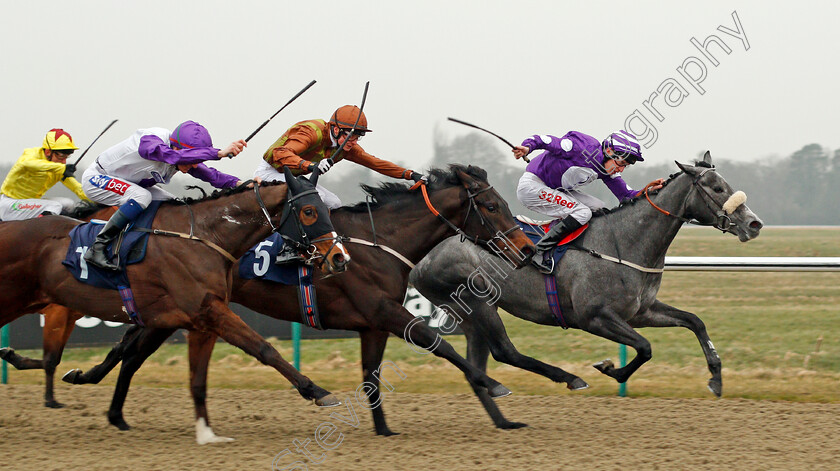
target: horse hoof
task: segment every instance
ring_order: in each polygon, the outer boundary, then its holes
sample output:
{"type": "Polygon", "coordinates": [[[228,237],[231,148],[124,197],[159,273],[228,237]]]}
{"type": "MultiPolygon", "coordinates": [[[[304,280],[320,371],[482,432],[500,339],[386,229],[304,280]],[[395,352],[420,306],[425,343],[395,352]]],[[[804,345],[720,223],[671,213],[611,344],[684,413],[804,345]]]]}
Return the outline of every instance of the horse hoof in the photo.
{"type": "Polygon", "coordinates": [[[196,438],[197,445],[201,445],[213,443],[226,443],[234,441],[234,438],[222,437],[214,435],[211,437],[196,438]]]}
{"type": "Polygon", "coordinates": [[[717,397],[721,397],[722,393],[722,382],[719,380],[714,379],[710,379],[708,383],[708,387],[711,392],[717,397]]]}
{"type": "Polygon", "coordinates": [[[502,384],[497,384],[488,389],[488,394],[493,398],[498,398],[507,396],[512,394],[512,392],[502,384]]]}
{"type": "Polygon", "coordinates": [[[110,424],[116,427],[122,431],[127,431],[132,428],[126,423],[122,417],[110,417],[110,415],[108,419],[110,424]]]}
{"type": "Polygon", "coordinates": [[[72,369],[63,375],[61,379],[65,382],[72,384],[78,384],[76,381],[83,372],[79,369],[72,369]]]}
{"type": "Polygon", "coordinates": [[[329,395],[319,398],[314,401],[317,406],[322,407],[334,407],[342,404],[341,401],[332,394],[327,394],[329,395]]]}
{"type": "Polygon", "coordinates": [[[524,423],[518,422],[505,421],[504,423],[498,425],[497,428],[508,430],[518,429],[521,428],[528,427],[528,424],[524,423]]]}
{"type": "Polygon", "coordinates": [[[224,443],[234,441],[234,438],[222,437],[218,436],[213,432],[211,427],[206,422],[205,418],[200,418],[196,423],[196,441],[198,445],[203,445],[213,443],[224,443]]]}
{"type": "Polygon", "coordinates": [[[575,379],[567,384],[567,388],[574,391],[579,390],[587,389],[589,386],[585,381],[580,378],[575,378],[575,379]]]}
{"type": "Polygon", "coordinates": [[[393,436],[400,435],[399,433],[391,431],[391,430],[387,428],[383,431],[378,431],[377,429],[376,433],[377,435],[386,436],[393,436]]]}
{"type": "Polygon", "coordinates": [[[49,401],[45,401],[45,407],[50,408],[57,409],[66,407],[65,406],[65,405],[54,400],[47,400],[49,401]]]}
{"type": "Polygon", "coordinates": [[[614,364],[611,359],[607,359],[593,365],[594,368],[605,374],[609,374],[608,371],[614,370],[614,364]]]}

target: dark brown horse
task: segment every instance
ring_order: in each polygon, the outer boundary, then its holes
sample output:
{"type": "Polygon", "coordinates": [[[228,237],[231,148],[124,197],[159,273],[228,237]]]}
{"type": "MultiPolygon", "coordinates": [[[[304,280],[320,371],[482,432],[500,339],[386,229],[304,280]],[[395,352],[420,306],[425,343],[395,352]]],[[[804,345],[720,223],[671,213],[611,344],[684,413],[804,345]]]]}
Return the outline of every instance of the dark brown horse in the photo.
{"type": "MultiPolygon", "coordinates": [[[[304,178],[296,179],[287,175],[288,184],[269,184],[263,188],[231,190],[185,205],[174,202],[164,203],[157,213],[151,228],[181,234],[194,240],[186,240],[182,237],[150,237],[145,260],[126,269],[142,321],[147,327],[164,330],[182,328],[217,335],[279,371],[295,386],[304,398],[313,400],[320,405],[337,405],[338,400],[297,371],[269,344],[229,309],[233,262],[275,229],[307,248],[313,244],[325,257],[325,264],[330,271],[342,272],[350,259],[334,232],[325,206],[315,192],[313,184],[304,178]]],[[[36,312],[50,304],[59,304],[71,310],[110,321],[131,322],[116,291],[91,286],[77,281],[61,263],[69,246],[69,232],[81,222],[59,215],[23,221],[0,222],[0,327],[25,314],[36,312]]],[[[199,432],[212,435],[208,425],[199,423],[199,432]]]]}
{"type": "MultiPolygon", "coordinates": [[[[526,256],[515,258],[521,266],[533,251],[533,246],[515,224],[505,201],[487,184],[485,171],[474,167],[452,166],[450,171],[435,170],[431,172],[428,207],[421,192],[408,190],[404,185],[385,184],[377,188],[365,187],[375,200],[369,210],[365,203],[332,211],[332,220],[338,232],[351,238],[354,261],[345,274],[315,281],[323,328],[359,331],[361,339],[364,392],[370,402],[377,435],[392,435],[385,420],[379,388],[383,353],[390,332],[404,339],[410,329],[412,344],[433,350],[434,354],[447,359],[463,371],[472,386],[486,391],[493,396],[503,396],[510,392],[503,386],[475,370],[449,345],[424,324],[413,324],[414,317],[401,306],[411,266],[380,247],[372,247],[358,241],[376,241],[415,264],[437,244],[456,231],[441,219],[457,221],[453,226],[465,236],[483,243],[499,253],[519,253],[526,256]],[[499,237],[500,230],[508,229],[505,237],[499,237]],[[435,216],[432,211],[438,211],[442,218],[435,216]]],[[[86,373],[74,370],[65,375],[65,380],[76,384],[97,382],[124,357],[110,416],[121,416],[121,410],[112,408],[123,403],[131,374],[174,330],[132,329],[103,362],[86,373]]],[[[290,321],[300,321],[295,287],[257,280],[246,280],[235,277],[232,301],[269,316],[290,321]]],[[[191,382],[198,420],[207,420],[205,397],[207,367],[216,337],[213,333],[189,332],[191,382]]]]}

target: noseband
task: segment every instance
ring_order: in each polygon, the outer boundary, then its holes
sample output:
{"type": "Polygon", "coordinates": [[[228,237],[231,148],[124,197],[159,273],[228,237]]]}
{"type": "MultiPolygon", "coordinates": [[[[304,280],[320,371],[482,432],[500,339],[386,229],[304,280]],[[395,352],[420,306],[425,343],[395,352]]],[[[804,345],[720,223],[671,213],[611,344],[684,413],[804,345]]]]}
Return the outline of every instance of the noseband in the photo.
{"type": "Polygon", "coordinates": [[[703,186],[699,184],[699,180],[709,171],[716,171],[712,168],[706,168],[692,179],[692,190],[700,190],[701,199],[710,211],[714,213],[717,219],[715,223],[704,223],[694,219],[689,219],[669,212],[656,205],[650,198],[648,192],[650,185],[645,187],[644,192],[646,199],[655,209],[664,214],[690,224],[713,227],[725,233],[731,228],[732,224],[731,219],[723,209],[723,204],[715,209],[716,204],[713,197],[703,186]]]}

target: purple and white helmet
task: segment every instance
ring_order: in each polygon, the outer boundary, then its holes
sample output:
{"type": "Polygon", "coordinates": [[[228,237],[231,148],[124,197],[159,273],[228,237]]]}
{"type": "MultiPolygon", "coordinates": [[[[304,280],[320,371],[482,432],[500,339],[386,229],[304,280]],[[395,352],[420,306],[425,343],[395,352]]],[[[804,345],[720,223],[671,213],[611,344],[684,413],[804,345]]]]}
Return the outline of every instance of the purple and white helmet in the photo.
{"type": "Polygon", "coordinates": [[[624,130],[621,130],[609,135],[602,143],[602,148],[605,158],[609,158],[621,160],[625,160],[628,164],[632,164],[638,161],[643,161],[641,150],[641,146],[634,135],[624,130]]]}
{"type": "Polygon", "coordinates": [[[210,135],[206,128],[198,123],[193,121],[185,121],[177,126],[172,132],[169,139],[170,144],[184,149],[188,149],[206,147],[212,147],[212,140],[210,135]]]}

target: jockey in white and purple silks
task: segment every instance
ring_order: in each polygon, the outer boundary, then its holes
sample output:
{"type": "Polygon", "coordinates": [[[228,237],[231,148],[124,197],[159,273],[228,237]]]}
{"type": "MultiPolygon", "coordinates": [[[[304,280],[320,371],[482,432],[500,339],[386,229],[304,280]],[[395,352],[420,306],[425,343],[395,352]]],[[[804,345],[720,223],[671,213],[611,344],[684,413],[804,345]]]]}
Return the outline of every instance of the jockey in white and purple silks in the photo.
{"type": "MultiPolygon", "coordinates": [[[[577,190],[600,178],[620,202],[633,197],[640,193],[629,187],[619,174],[628,166],[643,160],[640,145],[632,134],[621,130],[611,134],[602,142],[589,135],[572,130],[560,138],[548,135],[535,135],[523,141],[521,145],[513,148],[514,156],[518,159],[535,150],[545,151],[530,162],[517,187],[517,197],[525,207],[559,220],[536,245],[537,251],[532,261],[545,273],[552,273],[554,262],[550,254],[558,242],[590,220],[593,210],[605,207],[604,201],[577,190]]],[[[660,189],[664,180],[658,179],[652,183],[651,189],[660,189]]]]}
{"type": "Polygon", "coordinates": [[[193,121],[186,121],[171,131],[161,128],[138,129],[133,135],[103,152],[85,172],[82,179],[82,190],[93,202],[120,207],[99,233],[93,245],[83,257],[87,262],[102,268],[118,270],[118,266],[107,259],[104,248],[130,223],[135,220],[152,201],[173,199],[174,195],[156,186],[160,183],[167,183],[179,171],[189,174],[218,188],[232,188],[242,183],[239,179],[206,166],[202,162],[209,160],[218,160],[230,154],[238,155],[247,144],[244,140],[234,141],[222,150],[212,147],[212,140],[206,128],[193,121]]]}

